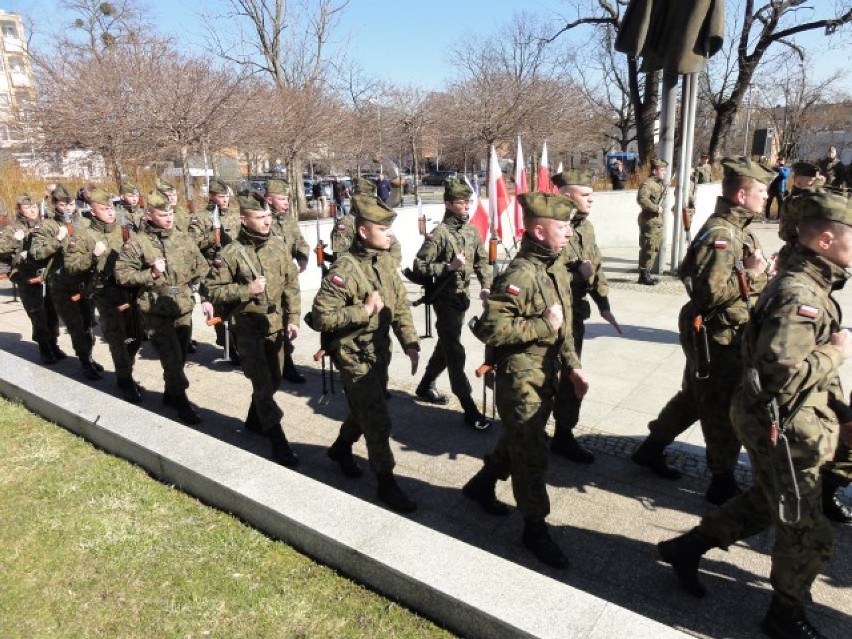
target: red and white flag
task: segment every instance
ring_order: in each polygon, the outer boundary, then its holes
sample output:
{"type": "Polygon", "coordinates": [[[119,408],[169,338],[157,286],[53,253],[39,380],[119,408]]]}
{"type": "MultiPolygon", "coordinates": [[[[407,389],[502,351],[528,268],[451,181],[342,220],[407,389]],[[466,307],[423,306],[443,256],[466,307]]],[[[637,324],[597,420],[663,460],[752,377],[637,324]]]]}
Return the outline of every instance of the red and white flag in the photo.
{"type": "Polygon", "coordinates": [[[470,208],[473,212],[469,219],[469,223],[477,229],[484,245],[487,240],[489,228],[489,219],[488,214],[482,202],[476,189],[475,190],[466,175],[464,179],[473,192],[470,208]]]}
{"type": "Polygon", "coordinates": [[[489,216],[492,226],[495,231],[497,237],[501,240],[503,239],[502,218],[509,206],[509,200],[508,191],[499,163],[496,153],[495,147],[491,145],[488,175],[488,192],[489,216]]]}
{"type": "Polygon", "coordinates": [[[538,191],[548,193],[553,192],[553,185],[550,179],[548,154],[546,141],[544,141],[542,148],[541,158],[538,171],[537,188],[538,191]]]}
{"type": "Polygon", "coordinates": [[[518,138],[514,178],[515,184],[515,192],[513,216],[513,222],[515,237],[519,239],[524,235],[523,212],[518,200],[518,196],[529,191],[525,165],[520,136],[518,138]]]}

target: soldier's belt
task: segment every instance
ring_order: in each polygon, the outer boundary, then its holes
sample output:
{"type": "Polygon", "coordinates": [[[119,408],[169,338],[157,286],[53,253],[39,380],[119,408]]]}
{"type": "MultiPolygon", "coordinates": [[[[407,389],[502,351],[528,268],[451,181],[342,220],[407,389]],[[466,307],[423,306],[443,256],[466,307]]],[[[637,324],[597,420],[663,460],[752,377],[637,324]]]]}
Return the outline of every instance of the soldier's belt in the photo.
{"type": "Polygon", "coordinates": [[[262,314],[272,314],[277,312],[278,308],[276,304],[270,304],[248,303],[240,312],[262,314]]]}
{"type": "Polygon", "coordinates": [[[156,287],[151,290],[158,295],[175,296],[179,294],[183,291],[184,287],[178,286],[167,286],[163,287],[156,287]]]}

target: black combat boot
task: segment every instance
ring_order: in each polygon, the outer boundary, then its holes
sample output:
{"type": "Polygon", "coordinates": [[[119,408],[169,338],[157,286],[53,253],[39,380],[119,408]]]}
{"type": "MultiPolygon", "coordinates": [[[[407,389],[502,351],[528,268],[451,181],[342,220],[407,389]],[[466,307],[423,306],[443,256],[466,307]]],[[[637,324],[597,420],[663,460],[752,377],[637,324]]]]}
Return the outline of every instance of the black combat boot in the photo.
{"type": "Polygon", "coordinates": [[[352,453],[352,444],[344,441],[339,436],[327,451],[328,457],[339,465],[344,475],[350,478],[358,478],[363,475],[363,471],[361,467],[354,459],[352,453]]]}
{"type": "Polygon", "coordinates": [[[844,484],[829,471],[825,471],[821,473],[822,483],[822,501],[823,513],[830,521],[843,524],[848,524],[852,523],[852,510],[843,503],[837,494],[838,489],[844,484]]]}
{"type": "Polygon", "coordinates": [[[55,355],[49,343],[43,342],[45,343],[39,343],[38,345],[41,363],[48,366],[56,364],[58,360],[55,355]]]}
{"type": "Polygon", "coordinates": [[[285,355],[285,361],[282,373],[282,378],[287,381],[294,384],[302,384],[306,383],[306,379],[297,369],[294,364],[292,359],[289,355],[285,355]]]}
{"type": "Polygon", "coordinates": [[[417,510],[417,504],[410,499],[399,487],[391,473],[377,474],[378,489],[377,493],[379,500],[387,504],[390,509],[400,513],[411,513],[417,510]]]}
{"type": "Polygon", "coordinates": [[[706,588],[698,578],[698,570],[701,557],[715,545],[710,542],[695,528],[687,533],[667,541],[657,543],[658,551],[662,561],[672,566],[681,585],[689,594],[700,598],[706,595],[706,588]]]}
{"type": "Polygon", "coordinates": [[[190,339],[187,346],[187,354],[196,354],[197,352],[197,341],[193,339],[190,339]]]}
{"type": "Polygon", "coordinates": [[[57,361],[63,360],[68,358],[67,354],[63,351],[61,349],[55,341],[50,345],[50,347],[54,357],[57,361]]]}
{"type": "Polygon", "coordinates": [[[421,400],[425,402],[437,405],[444,405],[448,404],[448,397],[438,392],[433,381],[426,385],[423,379],[416,389],[415,394],[421,400]]]}
{"type": "Polygon", "coordinates": [[[91,355],[85,355],[79,357],[84,378],[94,381],[102,379],[102,375],[101,370],[91,357],[91,355]]]}
{"type": "Polygon", "coordinates": [[[544,520],[525,520],[525,525],[522,538],[523,545],[533,552],[538,559],[544,563],[556,568],[567,568],[569,563],[567,558],[564,554],[561,549],[550,536],[548,527],[544,520]]]}
{"type": "Polygon", "coordinates": [[[487,466],[483,466],[462,488],[462,492],[464,496],[478,503],[487,514],[498,516],[505,516],[509,514],[509,507],[505,504],[497,500],[495,492],[496,486],[498,479],[494,474],[487,466]]]}
{"type": "Polygon", "coordinates": [[[631,456],[631,458],[636,464],[646,467],[657,476],[669,480],[678,480],[681,476],[681,472],[674,468],[668,466],[664,453],[666,445],[650,436],[649,436],[631,456]]]}
{"type": "Polygon", "coordinates": [[[480,412],[472,398],[470,396],[459,399],[464,412],[464,420],[467,425],[472,426],[477,430],[486,430],[492,426],[492,421],[480,412]]]}
{"type": "Polygon", "coordinates": [[[241,366],[242,358],[235,345],[234,340],[231,340],[229,347],[229,360],[232,365],[236,367],[241,366]]]}
{"type": "Polygon", "coordinates": [[[570,430],[557,430],[551,442],[551,451],[555,454],[559,455],[571,461],[584,464],[592,464],[595,460],[594,455],[589,451],[580,445],[570,430]]]}
{"type": "Polygon", "coordinates": [[[810,624],[801,605],[797,604],[784,603],[777,596],[772,599],[770,607],[761,624],[761,628],[764,634],[774,639],[828,639],[810,624]]]}
{"type": "Polygon", "coordinates": [[[732,471],[728,473],[713,474],[711,482],[706,492],[705,497],[706,501],[714,505],[719,506],[723,504],[732,498],[742,493],[742,491],[738,485],[732,471]]]}
{"type": "Polygon", "coordinates": [[[180,421],[189,425],[195,425],[201,423],[201,417],[192,405],[184,391],[171,394],[164,394],[164,402],[176,408],[180,421]],[[166,397],[170,398],[167,401],[166,397]]]}
{"type": "Polygon", "coordinates": [[[117,384],[122,393],[122,398],[130,403],[137,404],[142,403],[142,396],[138,384],[131,378],[118,378],[117,384]]]}
{"type": "Polygon", "coordinates": [[[643,269],[639,268],[639,274],[638,283],[640,284],[652,286],[658,283],[657,279],[650,276],[648,269],[643,269]]]}
{"type": "Polygon", "coordinates": [[[280,425],[269,433],[272,449],[272,458],[278,463],[291,469],[299,465],[299,458],[291,448],[280,425]]]}
{"type": "Polygon", "coordinates": [[[259,434],[262,433],[262,428],[256,410],[254,401],[253,399],[248,410],[247,416],[244,422],[244,428],[246,431],[259,434]]]}

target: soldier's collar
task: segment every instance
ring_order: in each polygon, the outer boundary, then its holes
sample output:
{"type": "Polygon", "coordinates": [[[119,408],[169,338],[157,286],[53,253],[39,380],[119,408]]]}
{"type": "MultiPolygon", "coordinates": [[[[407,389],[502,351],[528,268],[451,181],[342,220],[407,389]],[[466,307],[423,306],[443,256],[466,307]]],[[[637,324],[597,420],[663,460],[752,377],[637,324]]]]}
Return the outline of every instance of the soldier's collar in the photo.
{"type": "Polygon", "coordinates": [[[723,197],[719,196],[717,199],[716,206],[712,215],[724,219],[742,228],[748,225],[754,219],[755,214],[723,197]]]}
{"type": "Polygon", "coordinates": [[[249,243],[255,246],[261,246],[269,240],[271,233],[263,234],[254,233],[242,224],[239,235],[240,242],[244,244],[249,243]]]}
{"type": "Polygon", "coordinates": [[[145,221],[145,229],[147,233],[163,238],[169,237],[175,230],[175,228],[167,229],[156,226],[149,221],[145,221]]]}
{"type": "Polygon", "coordinates": [[[447,225],[454,228],[462,228],[469,220],[469,216],[460,217],[456,216],[452,211],[447,210],[444,217],[443,222],[447,225]]]}
{"type": "Polygon", "coordinates": [[[107,223],[100,220],[93,216],[90,223],[92,228],[96,230],[109,231],[116,227],[117,222],[107,223]]]}
{"type": "Polygon", "coordinates": [[[524,234],[521,244],[521,253],[526,256],[534,258],[549,264],[556,260],[562,252],[554,252],[553,250],[543,246],[535,241],[530,235],[524,234]]]}

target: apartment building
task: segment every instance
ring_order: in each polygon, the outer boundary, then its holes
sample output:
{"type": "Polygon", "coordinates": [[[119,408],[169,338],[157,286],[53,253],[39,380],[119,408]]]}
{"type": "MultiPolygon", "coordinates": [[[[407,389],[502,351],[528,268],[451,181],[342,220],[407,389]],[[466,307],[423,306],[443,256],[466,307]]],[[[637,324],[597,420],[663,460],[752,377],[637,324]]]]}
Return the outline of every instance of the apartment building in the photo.
{"type": "Polygon", "coordinates": [[[19,15],[0,10],[0,148],[10,148],[24,142],[23,128],[30,114],[35,98],[33,78],[29,61],[26,51],[26,41],[23,22],[19,15]]]}

